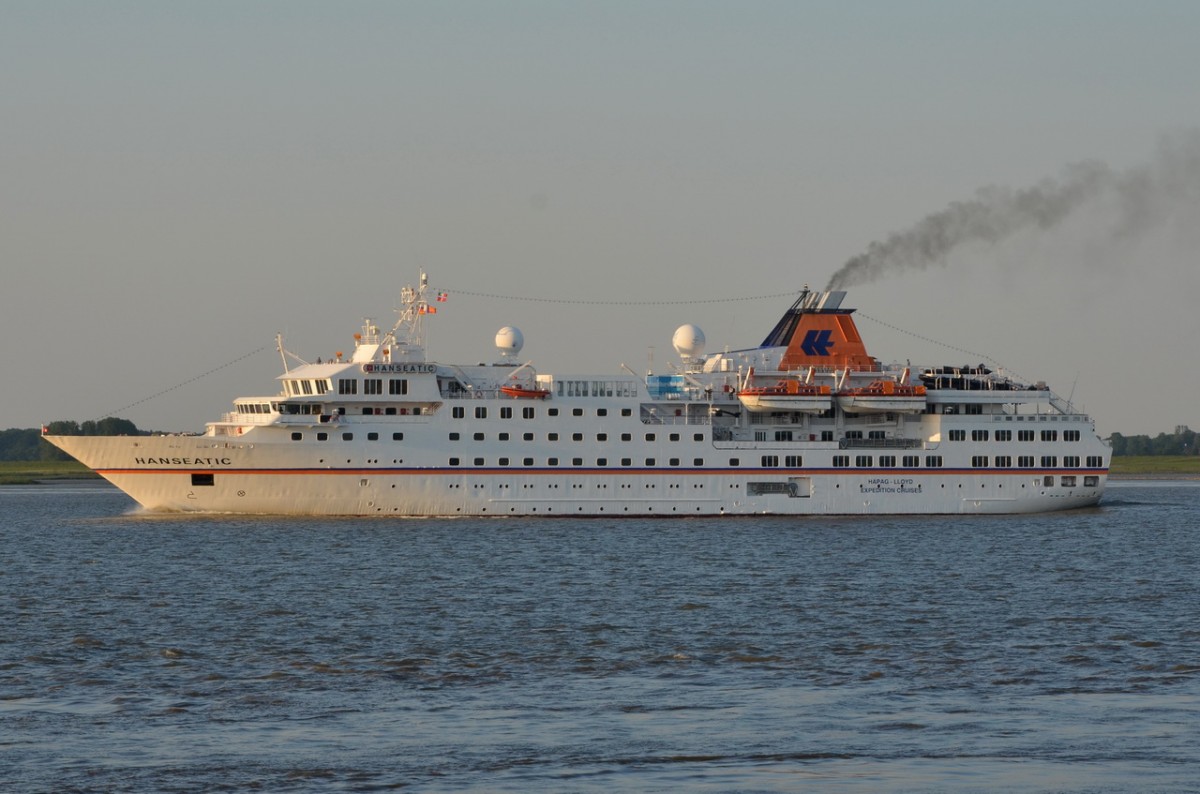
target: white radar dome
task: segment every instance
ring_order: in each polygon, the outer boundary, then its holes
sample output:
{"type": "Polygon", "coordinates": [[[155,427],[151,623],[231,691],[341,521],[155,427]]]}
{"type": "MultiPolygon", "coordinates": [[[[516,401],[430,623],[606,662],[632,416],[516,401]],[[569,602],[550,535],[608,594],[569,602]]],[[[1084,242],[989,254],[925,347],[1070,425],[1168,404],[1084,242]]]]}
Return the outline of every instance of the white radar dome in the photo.
{"type": "Polygon", "coordinates": [[[703,331],[697,326],[693,324],[686,324],[679,327],[673,335],[672,342],[675,350],[683,358],[694,358],[702,355],[705,347],[705,337],[703,331]]]}
{"type": "Polygon", "coordinates": [[[498,331],[495,337],[495,345],[502,355],[506,357],[518,355],[524,344],[524,340],[522,332],[517,327],[506,326],[498,331]]]}

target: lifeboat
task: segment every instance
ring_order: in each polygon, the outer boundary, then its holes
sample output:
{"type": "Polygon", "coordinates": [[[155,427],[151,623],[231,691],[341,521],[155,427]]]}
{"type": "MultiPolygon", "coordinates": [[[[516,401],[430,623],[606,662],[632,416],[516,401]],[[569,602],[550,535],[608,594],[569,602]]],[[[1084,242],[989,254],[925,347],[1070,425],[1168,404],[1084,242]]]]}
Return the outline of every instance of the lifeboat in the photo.
{"type": "Polygon", "coordinates": [[[924,411],[926,406],[926,388],[920,385],[912,386],[901,385],[891,380],[875,381],[864,387],[846,389],[838,392],[836,398],[839,406],[845,413],[919,413],[924,411]]]}
{"type": "Polygon", "coordinates": [[[550,391],[545,389],[514,384],[501,386],[499,389],[500,392],[511,397],[522,399],[545,399],[550,396],[550,391]]]}
{"type": "Polygon", "coordinates": [[[802,382],[797,379],[784,379],[771,386],[744,387],[738,393],[738,399],[745,408],[752,412],[787,411],[817,414],[830,410],[832,403],[831,391],[828,385],[819,386],[802,382]]]}

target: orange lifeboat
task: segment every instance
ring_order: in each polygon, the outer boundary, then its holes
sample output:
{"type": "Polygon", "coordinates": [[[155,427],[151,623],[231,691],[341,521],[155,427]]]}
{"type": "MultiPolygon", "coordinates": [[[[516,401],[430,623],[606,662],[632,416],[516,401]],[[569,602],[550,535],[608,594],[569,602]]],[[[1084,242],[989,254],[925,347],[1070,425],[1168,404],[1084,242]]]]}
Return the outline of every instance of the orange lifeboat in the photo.
{"type": "Polygon", "coordinates": [[[550,395],[550,390],[532,387],[515,384],[505,385],[500,387],[499,391],[504,394],[519,399],[547,399],[550,395]]]}
{"type": "Polygon", "coordinates": [[[788,411],[817,414],[831,409],[831,391],[829,385],[819,386],[802,382],[794,378],[786,378],[768,386],[747,386],[738,391],[738,399],[745,408],[753,412],[788,411]]]}
{"type": "Polygon", "coordinates": [[[838,392],[837,401],[840,408],[847,413],[915,413],[924,412],[926,405],[926,388],[921,385],[902,385],[890,380],[877,380],[864,387],[847,389],[838,392]]]}

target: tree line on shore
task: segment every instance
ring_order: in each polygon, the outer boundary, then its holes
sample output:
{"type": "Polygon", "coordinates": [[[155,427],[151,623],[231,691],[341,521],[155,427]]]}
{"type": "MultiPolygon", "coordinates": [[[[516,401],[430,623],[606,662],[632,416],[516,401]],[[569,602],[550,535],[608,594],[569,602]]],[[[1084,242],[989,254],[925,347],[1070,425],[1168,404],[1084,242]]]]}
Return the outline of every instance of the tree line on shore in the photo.
{"type": "MultiPolygon", "coordinates": [[[[1178,426],[1173,433],[1161,433],[1156,436],[1112,434],[1110,441],[1115,456],[1171,456],[1200,454],[1200,447],[1197,443],[1197,433],[1184,426],[1178,426]]],[[[70,460],[69,456],[40,439],[41,429],[14,429],[0,431],[0,461],[25,461],[70,460]]],[[[80,422],[65,420],[52,422],[44,429],[48,434],[97,436],[114,435],[148,435],[149,431],[141,431],[129,420],[110,417],[102,419],[80,422]]]]}
{"type": "MultiPolygon", "coordinates": [[[[27,429],[12,428],[0,431],[0,461],[38,461],[71,460],[70,456],[48,443],[41,440],[42,430],[37,428],[27,429]]],[[[70,420],[53,421],[43,429],[47,434],[97,436],[120,435],[147,435],[148,433],[138,429],[132,421],[112,417],[81,422],[70,420]]]]}

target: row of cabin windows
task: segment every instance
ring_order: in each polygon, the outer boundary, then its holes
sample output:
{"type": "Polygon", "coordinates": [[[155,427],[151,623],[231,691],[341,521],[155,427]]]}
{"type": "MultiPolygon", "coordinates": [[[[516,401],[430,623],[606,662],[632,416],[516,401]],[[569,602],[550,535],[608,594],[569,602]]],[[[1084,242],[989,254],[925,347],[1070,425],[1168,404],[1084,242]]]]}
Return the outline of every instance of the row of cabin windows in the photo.
{"type": "MultiPolygon", "coordinates": [[[[920,455],[906,455],[899,457],[902,468],[917,468],[921,467],[920,455]]],[[[853,467],[874,467],[874,455],[856,455],[854,459],[853,467]]],[[[835,455],[832,462],[833,468],[851,468],[851,455],[835,455]]],[[[925,468],[943,468],[943,458],[939,455],[926,455],[924,464],[925,468]]],[[[898,457],[893,455],[880,455],[878,467],[887,468],[892,468],[897,466],[898,457]]]]}
{"type": "MultiPolygon", "coordinates": [[[[1030,429],[1016,430],[1016,439],[1021,442],[1032,442],[1036,440],[1038,431],[1030,429]]],[[[971,441],[988,441],[992,436],[992,432],[987,429],[976,429],[971,431],[971,441]]],[[[1060,431],[1054,429],[1040,430],[1040,439],[1044,442],[1059,441],[1060,431]]],[[[1063,430],[1061,436],[1063,441],[1072,442],[1077,442],[1081,440],[1081,430],[1063,430]]],[[[1013,440],[1013,431],[1008,429],[999,429],[994,431],[994,440],[1003,442],[1013,440]]],[[[963,429],[950,429],[948,435],[950,441],[965,441],[967,431],[963,429]]]]}
{"type": "Polygon", "coordinates": [[[638,393],[636,381],[591,381],[561,380],[556,382],[557,395],[569,397],[586,397],[590,396],[609,397],[636,397],[638,393]]]}
{"type": "MultiPolygon", "coordinates": [[[[292,415],[321,415],[325,413],[326,406],[318,403],[283,403],[273,404],[278,413],[292,415]]],[[[362,415],[422,415],[422,406],[405,407],[387,406],[363,406],[362,415]]],[[[332,407],[331,405],[328,409],[329,415],[346,416],[346,408],[342,406],[332,407]]]]}
{"type": "MultiPolygon", "coordinates": [[[[972,456],[971,461],[971,468],[1012,468],[1013,457],[1009,456],[972,456]]],[[[1059,456],[1041,456],[1039,460],[1032,456],[1017,456],[1017,468],[1035,468],[1035,459],[1039,468],[1059,468],[1059,456]]],[[[858,455],[853,458],[853,466],[859,468],[876,466],[873,455],[858,455]]],[[[878,459],[878,468],[892,468],[897,466],[897,455],[881,455],[878,459]]],[[[913,455],[899,457],[901,468],[918,468],[920,463],[919,456],[913,455]]],[[[838,468],[847,468],[851,466],[851,457],[847,455],[838,455],[833,457],[833,467],[838,468]]],[[[1081,457],[1076,456],[1063,456],[1062,461],[1062,468],[1080,468],[1081,457]]],[[[944,465],[941,456],[926,456],[926,467],[936,468],[944,465]]],[[[1103,464],[1102,456],[1087,456],[1087,468],[1100,468],[1103,464]]],[[[775,456],[764,456],[764,466],[777,465],[777,461],[768,465],[768,458],[778,461],[775,456]]]]}
{"type": "Polygon", "coordinates": [[[293,396],[310,395],[321,395],[327,393],[330,389],[330,381],[327,379],[309,380],[305,379],[290,379],[285,381],[285,390],[288,394],[293,396]]]}
{"type": "MultiPolygon", "coordinates": [[[[517,464],[510,457],[498,457],[494,465],[504,467],[517,464]]],[[[545,466],[556,467],[565,464],[557,457],[548,457],[545,466]]],[[[601,457],[595,459],[594,466],[599,467],[606,467],[610,465],[609,458],[601,457]]],[[[675,468],[683,465],[681,458],[669,458],[665,464],[675,468]]],[[[525,457],[521,459],[520,465],[530,467],[537,465],[533,457],[525,457]]],[[[580,457],[570,458],[570,466],[585,466],[584,459],[580,457]]],[[[475,466],[483,466],[488,465],[485,458],[476,456],[471,463],[475,466]]],[[[656,458],[645,458],[643,466],[650,467],[660,465],[656,458]]],[[[630,467],[634,465],[632,458],[621,458],[619,463],[620,467],[630,467]]],[[[461,459],[457,457],[450,457],[449,466],[463,466],[461,459]]],[[[705,463],[703,458],[693,458],[692,467],[703,467],[705,463]]],[[[739,466],[741,461],[737,458],[732,458],[728,460],[730,466],[739,466]]]]}
{"type": "MultiPolygon", "coordinates": [[[[384,378],[364,378],[362,382],[362,393],[366,395],[380,395],[384,394],[383,388],[384,378]]],[[[337,394],[342,395],[355,395],[359,393],[359,379],[339,378],[337,394]]],[[[389,395],[401,396],[408,394],[408,380],[404,378],[387,379],[389,395]]],[[[304,381],[299,381],[303,385],[304,381]]]]}
{"type": "MultiPolygon", "coordinates": [[[[329,433],[324,431],[318,431],[315,435],[316,441],[325,441],[329,439],[329,433]]],[[[291,441],[302,441],[305,433],[298,431],[291,433],[291,441]]],[[[381,435],[377,432],[368,432],[365,437],[369,441],[378,441],[381,435]]],[[[342,440],[351,442],[354,438],[354,432],[344,432],[340,434],[342,440]]],[[[391,435],[391,440],[396,441],[401,441],[405,438],[403,432],[393,432],[391,435]]]]}
{"type": "MultiPolygon", "coordinates": [[[[560,434],[556,432],[551,432],[546,434],[547,441],[556,442],[560,440],[560,434]]],[[[581,442],[585,441],[585,433],[574,433],[570,435],[572,441],[581,442]]],[[[599,442],[605,442],[609,440],[609,433],[596,433],[595,440],[599,442]]],[[[462,434],[458,432],[451,432],[447,435],[450,441],[458,441],[462,439],[462,434]]],[[[497,434],[497,441],[508,441],[512,439],[509,433],[503,432],[497,434]]],[[[472,434],[473,441],[485,441],[486,435],[482,432],[476,432],[472,434]]],[[[666,438],[672,442],[679,442],[682,434],[676,433],[669,433],[666,438]]],[[[632,442],[632,433],[622,433],[618,436],[622,442],[632,442]]],[[[702,443],[705,439],[704,433],[693,433],[693,441],[702,443]]],[[[645,433],[645,440],[649,442],[657,441],[657,433],[645,433]]],[[[534,433],[522,433],[522,441],[534,441],[534,433]]]]}
{"type": "MultiPolygon", "coordinates": [[[[505,419],[514,418],[515,414],[512,406],[503,406],[498,409],[500,418],[505,419]]],[[[536,417],[536,409],[532,406],[523,406],[521,410],[521,417],[525,419],[532,419],[536,417]]],[[[451,416],[456,419],[466,418],[466,406],[453,406],[451,416]]],[[[488,418],[488,406],[475,406],[474,411],[474,418],[483,419],[488,418]]],[[[594,413],[598,417],[608,417],[608,408],[597,408],[594,413]]],[[[622,408],[619,413],[623,418],[632,416],[632,408],[622,408]]],[[[559,416],[559,408],[547,408],[547,416],[554,417],[559,416]]],[[[573,408],[571,416],[584,416],[584,408],[573,408]]]]}

